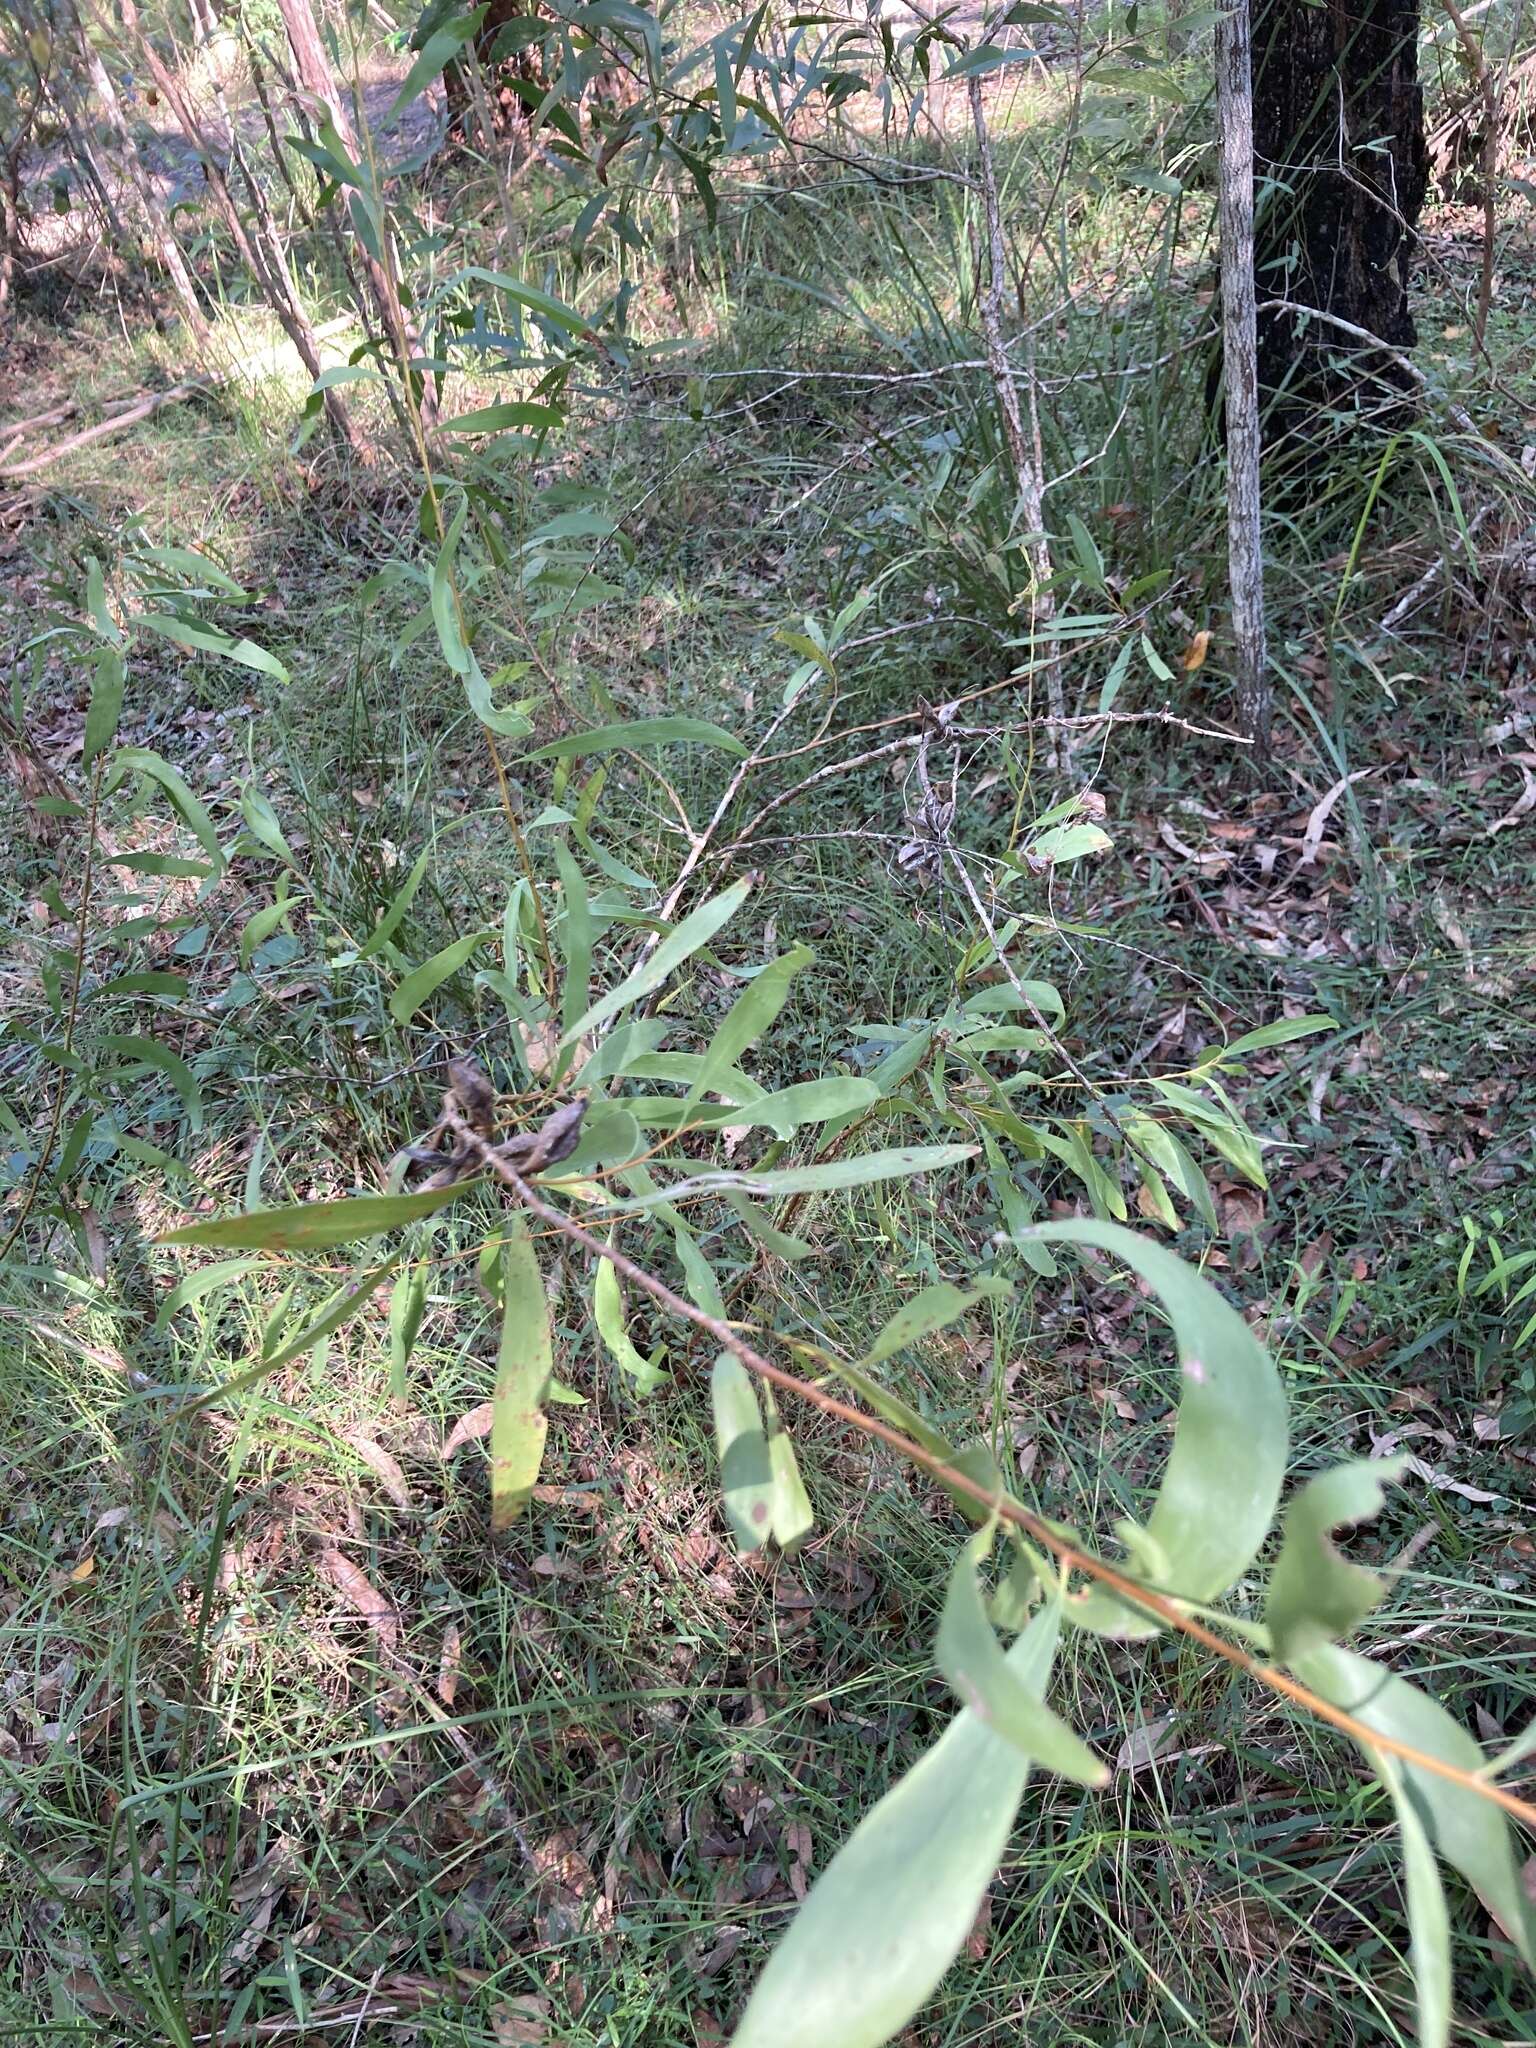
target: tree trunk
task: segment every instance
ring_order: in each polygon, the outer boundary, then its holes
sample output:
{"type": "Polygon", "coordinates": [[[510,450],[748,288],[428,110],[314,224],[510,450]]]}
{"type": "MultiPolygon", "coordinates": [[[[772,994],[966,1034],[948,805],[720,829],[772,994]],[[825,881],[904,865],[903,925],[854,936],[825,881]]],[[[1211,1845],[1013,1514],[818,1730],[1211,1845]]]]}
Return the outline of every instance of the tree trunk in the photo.
{"type": "MultiPolygon", "coordinates": [[[[135,0],[118,0],[124,28],[137,45],[150,76],[198,156],[211,195],[240,256],[312,378],[318,378],[322,366],[312,323],[293,289],[260,187],[250,179],[255,221],[255,236],[247,230],[219,159],[178,79],[170,72],[140,21],[135,0]]],[[[337,436],[363,460],[368,460],[367,444],[356,429],[338,390],[326,389],[323,398],[324,413],[337,436]]],[[[230,125],[231,153],[239,154],[238,132],[230,125]]]]}
{"type": "Polygon", "coordinates": [[[1417,340],[1406,289],[1415,233],[1429,178],[1422,95],[1417,76],[1419,0],[1257,0],[1253,38],[1255,156],[1262,192],[1256,227],[1259,380],[1269,406],[1266,437],[1271,445],[1287,435],[1312,441],[1323,408],[1379,417],[1402,412],[1411,383],[1387,353],[1353,348],[1324,322],[1309,322],[1288,307],[1315,307],[1365,328],[1401,353],[1417,340]]]}
{"type": "Polygon", "coordinates": [[[1258,757],[1269,741],[1272,705],[1267,665],[1261,502],[1261,422],[1257,365],[1254,247],[1255,215],[1249,0],[1236,0],[1224,10],[1215,28],[1215,55],[1219,134],[1219,219],[1222,260],[1223,353],[1228,491],[1228,568],[1235,678],[1240,722],[1258,757]]]}
{"type": "Polygon", "coordinates": [[[137,194],[151,242],[181,305],[183,314],[199,348],[208,340],[208,327],[191,273],[171,231],[151,175],[145,171],[129,134],[112,78],[91,36],[89,24],[83,13],[72,14],[87,76],[99,104],[102,137],[137,194]]]}
{"type": "MultiPolygon", "coordinates": [[[[352,160],[363,168],[353,121],[335,79],[311,0],[278,0],[297,79],[304,93],[328,112],[336,133],[352,160]]],[[[423,427],[429,431],[435,424],[437,412],[431,373],[411,368],[422,352],[413,322],[407,317],[391,267],[371,254],[359,236],[364,268],[382,324],[396,352],[401,376],[414,394],[423,427]]],[[[381,221],[379,233],[380,254],[387,254],[387,227],[381,221]]]]}

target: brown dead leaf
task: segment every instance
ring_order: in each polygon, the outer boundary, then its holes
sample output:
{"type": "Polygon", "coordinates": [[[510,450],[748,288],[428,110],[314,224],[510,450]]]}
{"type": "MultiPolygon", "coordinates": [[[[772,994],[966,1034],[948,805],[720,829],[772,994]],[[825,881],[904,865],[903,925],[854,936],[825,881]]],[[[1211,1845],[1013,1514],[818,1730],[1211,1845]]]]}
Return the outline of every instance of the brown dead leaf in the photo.
{"type": "Polygon", "coordinates": [[[87,1206],[81,1211],[80,1218],[85,1239],[89,1264],[93,1277],[99,1281],[104,1281],[107,1277],[109,1261],[106,1241],[99,1218],[94,1208],[87,1206]]]}
{"type": "Polygon", "coordinates": [[[528,1995],[502,2002],[493,2009],[490,2016],[493,2034],[498,2048],[541,2048],[548,2035],[549,1999],[528,1995]]]}
{"type": "Polygon", "coordinates": [[[336,1548],[326,1548],[319,1556],[319,1568],[347,1602],[378,1636],[383,1647],[393,1650],[398,1645],[400,1630],[398,1614],[389,1598],[377,1590],[364,1572],[336,1548]]]}
{"type": "Polygon", "coordinates": [[[462,1642],[461,1631],[456,1623],[450,1623],[444,1633],[435,1688],[437,1696],[443,1705],[452,1708],[455,1699],[462,1660],[462,1642]]]}
{"type": "Polygon", "coordinates": [[[404,1511],[409,1512],[413,1506],[412,1496],[400,1466],[393,1456],[372,1439],[360,1433],[347,1435],[346,1441],[362,1463],[372,1471],[393,1502],[404,1511]]]}
{"type": "Polygon", "coordinates": [[[443,1443],[441,1455],[445,1461],[450,1458],[467,1442],[484,1438],[490,1434],[494,1419],[494,1403],[486,1400],[459,1418],[443,1443]]]}
{"type": "Polygon", "coordinates": [[[1193,635],[1181,658],[1182,666],[1186,672],[1193,673],[1202,667],[1206,659],[1212,637],[1209,629],[1201,629],[1193,635]]]}
{"type": "Polygon", "coordinates": [[[707,1978],[716,1974],[731,1960],[745,1937],[746,1928],[738,1924],[729,1924],[720,1928],[713,1944],[694,1964],[695,1975],[700,1978],[707,1978]]]}
{"type": "Polygon", "coordinates": [[[808,1825],[802,1821],[787,1823],[782,1832],[782,1844],[790,1858],[788,1880],[791,1891],[797,1900],[803,1900],[807,1894],[811,1870],[812,1838],[808,1825]]]}
{"type": "Polygon", "coordinates": [[[1166,1745],[1178,1718],[1171,1712],[1149,1721],[1142,1721],[1134,1724],[1116,1752],[1115,1765],[1117,1771],[1137,1772],[1151,1764],[1166,1745]]]}
{"type": "Polygon", "coordinates": [[[521,1028],[525,1058],[531,1073],[537,1078],[543,1077],[555,1062],[562,1040],[562,1026],[557,1018],[522,1024],[521,1028]]]}
{"type": "Polygon", "coordinates": [[[984,1895],[965,1941],[965,1953],[970,1960],[977,1962],[984,1960],[988,1950],[992,1919],[991,1897],[989,1893],[984,1895]]]}
{"type": "Polygon", "coordinates": [[[68,1576],[70,1583],[81,1584],[91,1578],[95,1570],[94,1555],[88,1554],[79,1559],[77,1563],[70,1569],[68,1576]]]}

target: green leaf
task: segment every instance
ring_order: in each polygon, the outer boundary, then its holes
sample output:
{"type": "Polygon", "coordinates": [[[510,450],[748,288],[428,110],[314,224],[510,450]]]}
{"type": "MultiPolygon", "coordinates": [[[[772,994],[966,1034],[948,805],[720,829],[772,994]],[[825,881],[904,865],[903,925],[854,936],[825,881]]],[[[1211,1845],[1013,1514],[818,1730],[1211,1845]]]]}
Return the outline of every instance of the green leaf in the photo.
{"type": "MultiPolygon", "coordinates": [[[[1479,1793],[1403,1761],[1403,1774],[1437,1853],[1466,1879],[1515,1945],[1528,1969],[1536,1968],[1536,1916],[1523,1888],[1511,1826],[1500,1808],[1479,1793]]],[[[1475,1774],[1485,1763],[1477,1743],[1443,1707],[1390,1669],[1341,1645],[1327,1643],[1296,1657],[1292,1667],[1300,1680],[1374,1731],[1475,1774]]]]}
{"type": "Polygon", "coordinates": [[[570,1044],[659,987],[675,969],[710,940],[740,908],[753,883],[749,875],[706,902],[684,919],[618,987],[605,994],[563,1035],[561,1046],[570,1044]]]}
{"type": "Polygon", "coordinates": [[[775,1482],[757,1394],[750,1375],[733,1353],[721,1352],[711,1374],[711,1395],[726,1515],[740,1556],[761,1548],[772,1532],[775,1482]]]}
{"type": "Polygon", "coordinates": [[[505,1530],[529,1502],[540,1471],[548,1423],[542,1406],[553,1370],[553,1341],[548,1305],[535,1250],[529,1237],[525,1218],[518,1214],[507,1237],[503,1258],[503,1319],[490,1441],[492,1530],[505,1530]]]}
{"type": "Polygon", "coordinates": [[[951,1572],[935,1650],[936,1665],[960,1702],[1029,1759],[1082,1785],[1099,1786],[1109,1781],[1108,1768],[1024,1681],[999,1646],[980,1591],[978,1567],[992,1549],[991,1526],[966,1543],[951,1572]]]}
{"type": "Polygon", "coordinates": [[[498,936],[492,929],[463,935],[450,943],[404,977],[390,998],[388,1009],[395,1022],[405,1024],[442,982],[463,967],[477,947],[498,936]]]}
{"type": "Polygon", "coordinates": [[[419,1260],[399,1276],[391,1292],[389,1312],[390,1372],[391,1394],[395,1401],[403,1405],[409,1396],[408,1372],[409,1363],[426,1306],[428,1267],[426,1260],[419,1260]]]}
{"type": "Polygon", "coordinates": [[[656,1199],[670,1200],[697,1193],[735,1193],[755,1197],[837,1191],[943,1169],[974,1157],[979,1147],[952,1144],[895,1148],[801,1167],[763,1171],[704,1173],[674,1184],[656,1197],[640,1197],[614,1206],[626,1209],[649,1207],[656,1199]]]}
{"type": "Polygon", "coordinates": [[[253,1258],[237,1258],[218,1261],[187,1274],[164,1299],[156,1313],[154,1327],[163,1330],[180,1309],[215,1289],[252,1271],[259,1270],[264,1262],[253,1258]]]}
{"type": "Polygon", "coordinates": [[[428,37],[409,69],[382,125],[390,126],[402,110],[431,85],[475,34],[486,12],[485,6],[480,6],[464,16],[433,31],[428,37]]]}
{"type": "Polygon", "coordinates": [[[127,1059],[142,1062],[163,1073],[183,1105],[189,1129],[194,1132],[203,1128],[202,1102],[199,1085],[191,1070],[182,1059],[167,1047],[148,1037],[112,1034],[104,1034],[100,1041],[103,1046],[127,1059]]]}
{"type": "MultiPolygon", "coordinates": [[[[766,1966],[732,2039],[732,2048],[877,2048],[900,2031],[925,2004],[963,1944],[1013,1828],[1030,1766],[1020,1751],[968,1708],[866,1816],[818,1880],[766,1966]]],[[[1035,1697],[1043,1694],[1059,1631],[1059,1610],[1052,1607],[1035,1618],[1006,1656],[1013,1675],[1035,1697]]]]}
{"type": "Polygon", "coordinates": [[[237,638],[219,629],[191,621],[175,614],[140,614],[133,617],[132,624],[195,650],[216,654],[284,683],[292,679],[281,661],[264,648],[244,637],[237,638]]]}
{"type": "Polygon", "coordinates": [[[1347,1635],[1379,1602],[1386,1588],[1378,1576],[1341,1555],[1330,1540],[1332,1530],[1372,1519],[1384,1504],[1386,1484],[1401,1479],[1405,1457],[1376,1461],[1358,1460],[1317,1475],[1306,1483],[1286,1511],[1283,1543],[1269,1583],[1265,1614],[1276,1658],[1288,1663],[1309,1647],[1347,1635]]]}
{"type": "MultiPolygon", "coordinates": [[[[1182,1390],[1172,1449],[1146,1532],[1168,1560],[1169,1582],[1158,1590],[1188,1601],[1207,1603],[1231,1588],[1256,1558],[1273,1522],[1286,1466],[1287,1428],[1283,1389],[1273,1363],[1241,1316],[1201,1275],[1162,1246],[1110,1222],[1073,1221],[1037,1226],[1031,1235],[1045,1241],[1099,1247],[1127,1265],[1157,1292],[1172,1324],[1180,1358],[1182,1390]]],[[[1118,1639],[1145,1638],[1165,1625],[1097,1586],[1067,1603],[1067,1616],[1078,1625],[1118,1639]]]]}
{"type": "Polygon", "coordinates": [[[528,758],[538,760],[579,757],[611,750],[677,743],[692,743],[710,746],[743,759],[750,750],[726,730],[703,720],[679,715],[641,719],[567,735],[534,751],[528,758]]]}
{"type": "Polygon", "coordinates": [[[304,1250],[332,1247],[379,1235],[437,1212],[474,1183],[462,1182],[446,1188],[393,1196],[367,1196],[254,1211],[184,1227],[155,1240],[163,1244],[192,1244],[221,1249],[304,1250]]]}
{"type": "Polygon", "coordinates": [[[993,1282],[966,1291],[945,1281],[926,1287],[889,1319],[860,1363],[866,1370],[951,1324],[982,1299],[1011,1292],[1006,1282],[993,1282]]]}
{"type": "Polygon", "coordinates": [[[769,1434],[767,1444],[771,1476],[771,1526],[774,1539],[786,1556],[794,1555],[814,1527],[814,1514],[799,1469],[792,1442],[780,1423],[769,1434]]]}
{"type": "Polygon", "coordinates": [[[589,1177],[597,1169],[625,1163],[645,1149],[636,1119],[622,1101],[599,1100],[590,1107],[582,1123],[579,1141],[574,1151],[553,1170],[557,1178],[581,1179],[589,1177]]]}
{"type": "Polygon", "coordinates": [[[320,1313],[291,1341],[255,1367],[232,1378],[188,1405],[181,1413],[193,1416],[231,1395],[247,1391],[335,1332],[367,1306],[378,1286],[398,1265],[400,1254],[396,1254],[333,1293],[320,1313]]]}
{"type": "Polygon", "coordinates": [[[433,849],[430,841],[416,859],[405,882],[392,900],[372,932],[357,951],[359,960],[373,956],[391,939],[403,920],[423,880],[433,849]]]}
{"type": "Polygon", "coordinates": [[[871,1079],[834,1074],[794,1085],[730,1110],[729,1122],[769,1126],[779,1139],[787,1139],[805,1124],[820,1124],[857,1115],[879,1100],[879,1089],[871,1079]]]}
{"type": "Polygon", "coordinates": [[[450,434],[476,434],[500,432],[512,428],[550,429],[561,424],[566,416],[560,407],[529,401],[504,401],[442,421],[443,430],[450,434]]]}
{"type": "Polygon", "coordinates": [[[1204,1065],[1208,1062],[1233,1060],[1249,1052],[1291,1042],[1303,1037],[1339,1028],[1337,1020],[1330,1015],[1317,1013],[1294,1018],[1283,1018],[1243,1034],[1220,1048],[1213,1048],[1203,1056],[1199,1064],[1204,1065]]]}
{"type": "Polygon", "coordinates": [[[793,977],[815,957],[809,948],[801,946],[779,957],[758,972],[738,997],[714,1033],[688,1095],[689,1105],[720,1089],[720,1079],[742,1056],[775,1021],[784,1006],[793,977]]]}
{"type": "Polygon", "coordinates": [[[555,860],[561,884],[562,914],[559,928],[565,968],[561,990],[561,1023],[567,1027],[587,1009],[593,945],[593,921],[585,878],[563,843],[556,843],[555,860]]]}
{"type": "Polygon", "coordinates": [[[599,1259],[594,1285],[594,1314],[601,1337],[618,1366],[632,1381],[638,1395],[648,1395],[669,1382],[670,1376],[640,1354],[630,1337],[625,1323],[622,1297],[615,1268],[610,1259],[599,1259]]]}
{"type": "MultiPolygon", "coordinates": [[[[139,774],[159,784],[174,809],[201,844],[215,868],[223,870],[224,858],[216,831],[206,810],[193,794],[183,777],[167,762],[152,750],[136,747],[123,747],[114,756],[104,790],[109,794],[116,790],[130,774],[139,774]]],[[[148,857],[141,857],[140,864],[149,872],[148,857]]],[[[165,872],[178,872],[168,865],[165,872]]],[[[123,865],[134,865],[133,861],[125,860],[123,865]]]]}
{"type": "Polygon", "coordinates": [[[114,644],[99,649],[94,662],[94,679],[85,721],[82,766],[89,767],[96,757],[110,746],[117,733],[124,691],[126,670],[121,652],[114,644]]]}
{"type": "Polygon", "coordinates": [[[297,872],[298,863],[283,833],[275,809],[265,795],[249,786],[241,795],[241,812],[248,829],[265,848],[297,872]]]}
{"type": "Polygon", "coordinates": [[[1098,826],[1088,822],[1062,824],[1044,833],[1026,847],[1027,858],[1033,863],[1059,865],[1109,850],[1113,844],[1109,835],[1098,826]]]}
{"type": "Polygon", "coordinates": [[[1418,2011],[1418,2048],[1449,2048],[1452,1996],[1450,1927],[1444,1891],[1433,1850],[1399,1761],[1383,1752],[1374,1752],[1373,1765],[1392,1798],[1402,1842],[1406,1901],[1418,2011]]]}

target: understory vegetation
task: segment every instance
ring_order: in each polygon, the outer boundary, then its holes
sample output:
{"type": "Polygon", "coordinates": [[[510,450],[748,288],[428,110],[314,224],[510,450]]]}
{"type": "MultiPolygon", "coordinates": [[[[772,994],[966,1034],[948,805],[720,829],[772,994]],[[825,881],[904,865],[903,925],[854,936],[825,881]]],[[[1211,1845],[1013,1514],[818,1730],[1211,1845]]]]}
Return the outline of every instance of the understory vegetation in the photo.
{"type": "Polygon", "coordinates": [[[1426,17],[1418,63],[1444,153],[1412,257],[1413,385],[1375,418],[1321,406],[1304,455],[1265,474],[1268,738],[1246,721],[1231,627],[1210,16],[1032,6],[856,20],[563,5],[475,57],[486,9],[315,9],[341,115],[300,75],[289,6],[25,9],[0,56],[10,160],[0,463],[8,809],[0,964],[0,2036],[18,2042],[824,2045],[1531,2042],[1536,1560],[1536,660],[1536,250],[1521,8],[1495,0],[1476,31],[1426,17]],[[205,121],[260,263],[248,263],[146,50],[205,121]],[[109,145],[80,63],[82,37],[116,81],[127,139],[109,145]],[[1500,86],[1497,169],[1453,126],[1500,86]],[[182,311],[147,226],[162,211],[196,296],[182,311]],[[1480,164],[1496,185],[1493,287],[1482,307],[1480,164]]]}

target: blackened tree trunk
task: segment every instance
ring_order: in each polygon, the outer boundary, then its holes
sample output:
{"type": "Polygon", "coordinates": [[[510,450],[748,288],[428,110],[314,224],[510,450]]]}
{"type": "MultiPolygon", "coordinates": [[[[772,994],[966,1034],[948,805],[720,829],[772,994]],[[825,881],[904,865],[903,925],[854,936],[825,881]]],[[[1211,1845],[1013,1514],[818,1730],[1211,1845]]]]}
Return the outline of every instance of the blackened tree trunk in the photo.
{"type": "Polygon", "coordinates": [[[1268,403],[1267,439],[1271,445],[1288,436],[1313,441],[1328,411],[1382,417],[1402,411],[1410,384],[1398,364],[1323,319],[1311,319],[1267,302],[1320,309],[1404,352],[1417,340],[1407,292],[1416,226],[1429,179],[1422,92],[1417,77],[1418,0],[1256,0],[1253,39],[1255,157],[1259,188],[1255,257],[1260,387],[1268,403]]]}

